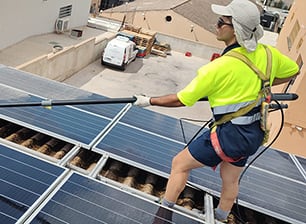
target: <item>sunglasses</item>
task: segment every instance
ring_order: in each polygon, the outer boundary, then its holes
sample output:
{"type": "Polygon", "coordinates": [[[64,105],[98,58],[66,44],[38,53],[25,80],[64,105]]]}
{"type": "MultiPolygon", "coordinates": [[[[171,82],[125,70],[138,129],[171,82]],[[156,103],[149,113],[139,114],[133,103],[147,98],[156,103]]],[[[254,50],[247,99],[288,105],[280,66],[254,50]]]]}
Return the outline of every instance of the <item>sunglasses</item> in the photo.
{"type": "Polygon", "coordinates": [[[220,28],[224,25],[227,25],[233,27],[233,24],[231,23],[227,23],[220,17],[219,16],[217,23],[217,27],[220,28]]]}

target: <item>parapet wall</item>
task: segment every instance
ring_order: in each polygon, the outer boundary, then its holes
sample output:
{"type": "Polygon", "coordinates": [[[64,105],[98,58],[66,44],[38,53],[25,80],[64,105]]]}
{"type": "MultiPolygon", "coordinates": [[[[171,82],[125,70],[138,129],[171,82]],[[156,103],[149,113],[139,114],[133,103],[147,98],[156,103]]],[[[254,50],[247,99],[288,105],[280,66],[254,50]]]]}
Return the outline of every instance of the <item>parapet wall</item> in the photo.
{"type": "Polygon", "coordinates": [[[170,44],[172,50],[183,53],[188,52],[189,52],[194,56],[207,59],[210,59],[213,53],[221,53],[222,49],[215,47],[214,47],[197,42],[179,38],[164,34],[158,33],[157,33],[156,37],[157,41],[170,44]]]}
{"type": "Polygon", "coordinates": [[[110,39],[114,38],[115,34],[111,33],[106,33],[95,37],[90,38],[76,45],[66,47],[61,50],[46,54],[18,66],[16,68],[24,71],[39,75],[46,78],[59,81],[63,81],[82,69],[94,61],[100,58],[101,53],[110,39]]]}

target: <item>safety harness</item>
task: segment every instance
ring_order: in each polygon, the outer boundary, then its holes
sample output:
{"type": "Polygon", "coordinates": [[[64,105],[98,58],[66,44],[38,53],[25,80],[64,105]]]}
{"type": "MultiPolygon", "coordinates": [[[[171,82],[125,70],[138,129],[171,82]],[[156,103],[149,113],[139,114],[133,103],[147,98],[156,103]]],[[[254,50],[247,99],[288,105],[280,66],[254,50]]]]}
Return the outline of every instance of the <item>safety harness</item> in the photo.
{"type": "Polygon", "coordinates": [[[267,65],[265,74],[260,70],[244,55],[238,52],[234,51],[230,51],[225,54],[225,56],[230,56],[238,59],[245,63],[249,68],[253,70],[256,75],[262,80],[262,87],[258,94],[258,96],[256,100],[246,106],[245,106],[234,112],[227,114],[223,115],[220,119],[214,122],[211,127],[210,136],[212,145],[214,149],[217,154],[223,161],[230,162],[237,162],[245,157],[236,158],[232,158],[227,156],[222,149],[217,134],[216,130],[218,125],[225,123],[233,119],[244,115],[251,111],[255,107],[261,103],[261,114],[260,118],[261,124],[261,128],[265,133],[263,143],[267,142],[269,135],[269,129],[267,124],[267,120],[269,104],[271,100],[270,77],[272,66],[272,55],[271,51],[267,46],[263,45],[266,52],[267,58],[267,65]]]}

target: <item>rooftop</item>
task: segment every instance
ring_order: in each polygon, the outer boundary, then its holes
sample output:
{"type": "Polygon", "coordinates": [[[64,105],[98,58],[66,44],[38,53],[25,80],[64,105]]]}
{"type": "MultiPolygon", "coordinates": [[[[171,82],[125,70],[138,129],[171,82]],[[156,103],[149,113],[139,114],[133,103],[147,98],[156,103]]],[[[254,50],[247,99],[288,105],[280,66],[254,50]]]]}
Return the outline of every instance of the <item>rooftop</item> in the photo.
{"type": "Polygon", "coordinates": [[[216,1],[208,0],[201,0],[203,1],[195,0],[178,0],[174,1],[168,0],[160,0],[156,1],[152,0],[137,0],[124,5],[113,8],[106,10],[113,12],[128,12],[139,11],[157,11],[164,10],[162,11],[172,10],[177,13],[189,20],[193,23],[198,25],[211,32],[215,31],[214,30],[214,26],[216,19],[218,16],[212,12],[210,6],[212,2],[215,4],[227,4],[230,2],[227,0],[214,0],[216,1]]]}
{"type": "MultiPolygon", "coordinates": [[[[3,208],[8,208],[0,219],[6,218],[3,223],[27,222],[38,223],[44,222],[57,223],[66,222],[71,223],[92,221],[92,223],[98,223],[102,220],[107,223],[141,223],[153,219],[158,208],[155,202],[159,195],[143,193],[126,185],[122,179],[128,180],[128,171],[118,178],[119,184],[107,175],[112,169],[114,163],[132,173],[141,170],[142,175],[153,174],[157,176],[159,185],[163,187],[171,166],[171,159],[199,127],[183,121],[183,131],[178,119],[148,110],[134,107],[128,104],[70,106],[54,107],[50,110],[41,107],[9,108],[1,108],[0,118],[3,126],[13,126],[12,130],[22,133],[24,126],[37,134],[42,133],[45,145],[50,146],[59,141],[70,148],[64,157],[57,159],[53,157],[60,149],[50,150],[46,154],[42,153],[43,143],[35,148],[29,148],[3,138],[0,142],[1,151],[0,156],[2,167],[5,173],[0,182],[4,187],[9,186],[11,191],[1,193],[3,208]],[[73,161],[85,152],[94,152],[91,166],[85,165],[86,161],[76,165],[73,161]]],[[[303,223],[306,218],[304,213],[306,189],[305,174],[306,164],[305,159],[291,156],[285,153],[270,149],[253,164],[242,180],[239,204],[254,211],[291,223],[303,223]]],[[[47,98],[58,99],[105,99],[105,97],[92,91],[49,80],[5,66],[0,66],[0,88],[3,94],[0,102],[14,101],[18,100],[24,102],[40,101],[47,98]]],[[[54,42],[67,46],[83,40],[72,38],[68,35],[49,34],[38,37],[30,38],[1,52],[0,63],[15,66],[42,54],[51,52],[54,42]],[[23,53],[28,53],[25,59],[23,53]]],[[[190,177],[189,186],[202,192],[208,192],[215,198],[219,197],[220,187],[219,171],[213,172],[206,168],[193,171],[190,177]]],[[[203,203],[196,202],[200,213],[191,213],[185,210],[175,210],[174,221],[178,223],[203,223],[203,203]]],[[[84,28],[84,40],[87,34],[94,35],[104,31],[84,28]]],[[[96,77],[85,77],[86,69],[82,73],[84,79],[91,79],[98,84],[96,77]]],[[[157,65],[163,69],[161,60],[155,58],[157,65]]],[[[137,180],[137,186],[144,185],[145,180],[137,180]]],[[[136,77],[123,72],[124,78],[136,77]]],[[[151,77],[155,75],[147,71],[147,75],[151,77]]],[[[161,188],[154,191],[162,194],[161,188]]],[[[107,77],[116,81],[118,77],[107,77]]],[[[135,70],[127,70],[133,75],[135,70]]],[[[198,197],[203,199],[203,193],[198,197]]],[[[181,69],[177,64],[176,70],[181,69]]],[[[160,81],[156,81],[160,88],[160,81]]],[[[172,82],[174,86],[178,83],[172,82]]]]}

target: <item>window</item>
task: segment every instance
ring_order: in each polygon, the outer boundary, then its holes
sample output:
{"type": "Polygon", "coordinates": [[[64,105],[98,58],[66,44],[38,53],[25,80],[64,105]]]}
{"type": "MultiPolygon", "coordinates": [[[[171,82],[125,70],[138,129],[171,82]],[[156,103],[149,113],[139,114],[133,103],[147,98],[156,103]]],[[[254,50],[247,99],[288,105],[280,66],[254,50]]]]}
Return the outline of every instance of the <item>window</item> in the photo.
{"type": "Polygon", "coordinates": [[[295,13],[293,11],[291,18],[290,19],[290,23],[292,21],[295,16],[295,13]]]}
{"type": "Polygon", "coordinates": [[[302,69],[303,64],[303,60],[301,55],[300,53],[296,61],[296,62],[299,66],[300,69],[302,69]]]}
{"type": "Polygon", "coordinates": [[[291,50],[291,48],[300,30],[300,26],[298,20],[297,20],[294,25],[288,37],[287,38],[288,49],[291,50]]]}
{"type": "Polygon", "coordinates": [[[298,51],[302,45],[303,43],[303,38],[301,38],[298,43],[296,49],[298,51]]]}
{"type": "Polygon", "coordinates": [[[59,13],[59,18],[61,18],[71,16],[72,9],[72,5],[68,5],[68,6],[61,7],[59,13]]]}

